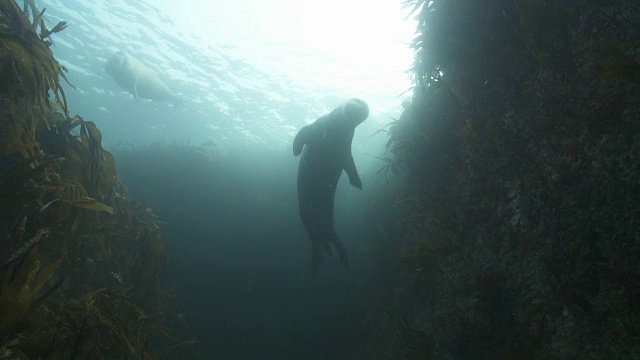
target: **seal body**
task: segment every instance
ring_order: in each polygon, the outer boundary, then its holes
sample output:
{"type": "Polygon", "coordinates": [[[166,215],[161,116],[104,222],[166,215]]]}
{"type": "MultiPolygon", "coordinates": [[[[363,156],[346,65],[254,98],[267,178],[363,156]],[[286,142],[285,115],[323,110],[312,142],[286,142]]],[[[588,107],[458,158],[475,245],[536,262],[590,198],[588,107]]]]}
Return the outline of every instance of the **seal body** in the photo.
{"type": "Polygon", "coordinates": [[[120,51],[112,56],[108,61],[105,67],[106,72],[113,78],[118,85],[132,94],[136,98],[148,99],[158,101],[166,101],[178,104],[181,102],[179,98],[162,80],[159,76],[137,59],[124,52],[120,51]]]}
{"type": "Polygon", "coordinates": [[[332,255],[332,246],[337,253],[340,263],[346,266],[348,262],[347,254],[341,241],[334,230],[334,202],[336,187],[343,170],[347,173],[351,184],[358,188],[362,186],[351,151],[351,145],[356,126],[366,119],[368,115],[368,107],[365,102],[359,99],[351,99],[331,112],[319,118],[313,123],[302,128],[295,137],[293,144],[293,152],[295,156],[302,154],[299,164],[297,184],[299,211],[301,219],[312,244],[312,267],[314,274],[318,271],[322,258],[322,249],[332,255]]]}

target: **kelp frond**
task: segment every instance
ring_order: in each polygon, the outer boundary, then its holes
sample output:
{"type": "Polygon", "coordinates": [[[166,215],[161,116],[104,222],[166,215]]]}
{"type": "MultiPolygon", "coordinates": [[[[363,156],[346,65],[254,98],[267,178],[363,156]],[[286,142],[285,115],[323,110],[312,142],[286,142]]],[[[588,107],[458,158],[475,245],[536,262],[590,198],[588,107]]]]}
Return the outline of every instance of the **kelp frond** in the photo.
{"type": "MultiPolygon", "coordinates": [[[[66,115],[68,115],[66,98],[60,82],[60,78],[69,83],[63,68],[55,59],[49,47],[50,43],[44,41],[38,34],[36,28],[40,26],[43,33],[52,33],[45,29],[42,13],[35,11],[35,6],[32,1],[29,6],[33,14],[37,14],[33,24],[20,9],[14,1],[1,1],[0,6],[0,61],[0,66],[8,76],[0,88],[0,99],[6,98],[11,106],[9,110],[12,121],[13,142],[9,144],[2,144],[5,149],[0,149],[2,153],[20,151],[26,157],[37,151],[37,146],[34,146],[35,130],[39,122],[49,126],[45,114],[53,109],[49,98],[49,91],[51,91],[55,99],[66,115]]],[[[66,24],[60,24],[53,28],[57,31],[63,30],[66,24]]]]}
{"type": "Polygon", "coordinates": [[[42,265],[40,253],[41,239],[46,236],[46,232],[40,232],[25,244],[22,249],[26,247],[23,261],[17,261],[22,254],[18,250],[18,255],[10,258],[6,264],[13,263],[0,273],[1,286],[0,291],[0,336],[10,334],[27,318],[36,311],[50,294],[62,284],[62,278],[47,288],[54,276],[54,272],[62,261],[63,257],[45,266],[42,265]]]}
{"type": "Polygon", "coordinates": [[[113,208],[104,204],[100,203],[89,197],[83,197],[69,201],[64,201],[67,203],[75,207],[91,210],[97,211],[101,211],[106,212],[113,215],[113,208]]]}

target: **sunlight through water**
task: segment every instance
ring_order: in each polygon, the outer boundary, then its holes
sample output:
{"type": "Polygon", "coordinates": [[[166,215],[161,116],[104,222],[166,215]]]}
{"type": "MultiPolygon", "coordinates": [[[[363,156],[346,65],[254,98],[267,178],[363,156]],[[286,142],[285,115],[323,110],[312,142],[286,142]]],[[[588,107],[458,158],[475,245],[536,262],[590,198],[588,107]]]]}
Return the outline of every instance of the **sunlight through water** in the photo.
{"type": "Polygon", "coordinates": [[[220,142],[245,139],[267,144],[289,144],[298,128],[330,110],[346,99],[356,96],[367,100],[371,108],[371,121],[363,125],[373,132],[398,114],[411,84],[407,73],[413,56],[408,44],[414,33],[415,21],[404,19],[408,13],[400,1],[298,1],[294,0],[244,1],[102,0],[88,2],[76,0],[46,0],[39,6],[47,8],[46,14],[50,22],[66,20],[70,27],[54,37],[54,54],[69,71],[69,78],[75,87],[67,90],[71,110],[99,123],[107,142],[125,141],[138,144],[163,139],[215,140],[220,142]],[[110,55],[121,50],[131,54],[161,76],[170,88],[183,97],[185,106],[179,110],[167,104],[134,99],[114,83],[103,68],[110,55]]]}
{"type": "Polygon", "coordinates": [[[341,87],[359,90],[367,85],[381,85],[402,91],[410,86],[406,72],[412,60],[411,51],[407,46],[416,25],[412,22],[403,20],[406,15],[399,1],[370,1],[360,0],[344,1],[334,0],[317,2],[313,1],[287,0],[226,2],[219,1],[193,0],[190,7],[186,7],[175,1],[164,1],[161,6],[171,13],[172,19],[189,31],[200,36],[204,41],[213,44],[228,43],[235,44],[239,53],[249,60],[274,71],[285,72],[302,80],[313,80],[330,87],[341,87]]]}

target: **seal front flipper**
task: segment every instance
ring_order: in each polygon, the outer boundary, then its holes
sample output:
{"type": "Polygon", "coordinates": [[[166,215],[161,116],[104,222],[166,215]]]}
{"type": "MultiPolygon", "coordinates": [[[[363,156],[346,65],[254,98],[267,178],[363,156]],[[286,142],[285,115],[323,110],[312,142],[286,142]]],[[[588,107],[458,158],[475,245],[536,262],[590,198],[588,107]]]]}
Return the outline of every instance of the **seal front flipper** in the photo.
{"type": "Polygon", "coordinates": [[[348,176],[351,185],[359,189],[362,189],[362,183],[358,173],[356,167],[353,157],[351,154],[349,154],[345,164],[344,169],[348,176]]]}
{"type": "Polygon", "coordinates": [[[302,128],[297,134],[294,139],[293,144],[293,152],[294,156],[297,156],[301,154],[304,145],[307,144],[311,135],[311,130],[309,126],[310,125],[307,125],[302,128]]]}
{"type": "Polygon", "coordinates": [[[138,89],[137,91],[138,83],[138,78],[137,75],[134,81],[133,92],[134,99],[137,100],[138,98],[138,89]]]}

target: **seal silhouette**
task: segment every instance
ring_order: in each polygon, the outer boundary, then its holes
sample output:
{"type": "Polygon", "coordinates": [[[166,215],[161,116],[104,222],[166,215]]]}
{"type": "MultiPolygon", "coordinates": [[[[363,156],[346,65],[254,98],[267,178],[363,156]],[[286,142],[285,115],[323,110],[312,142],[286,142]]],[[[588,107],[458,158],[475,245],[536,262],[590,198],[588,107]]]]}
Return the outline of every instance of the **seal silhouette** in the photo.
{"type": "Polygon", "coordinates": [[[142,98],[157,101],[166,101],[171,102],[177,105],[181,105],[181,100],[164,82],[159,76],[137,59],[124,52],[120,51],[114,54],[107,62],[105,69],[107,73],[113,78],[118,85],[132,94],[136,98],[142,98]]]}
{"type": "Polygon", "coordinates": [[[351,146],[356,126],[363,122],[368,117],[369,111],[368,105],[362,100],[357,98],[351,98],[329,113],[319,118],[313,123],[303,127],[296,135],[293,142],[293,152],[294,156],[302,155],[299,162],[297,184],[299,211],[301,219],[312,245],[312,269],[315,276],[319,268],[322,260],[322,249],[332,255],[332,245],[337,253],[339,262],[345,266],[349,265],[346,251],[334,228],[334,202],[336,187],[343,170],[347,173],[351,185],[357,188],[362,189],[362,183],[356,168],[351,150],[351,146]]]}

